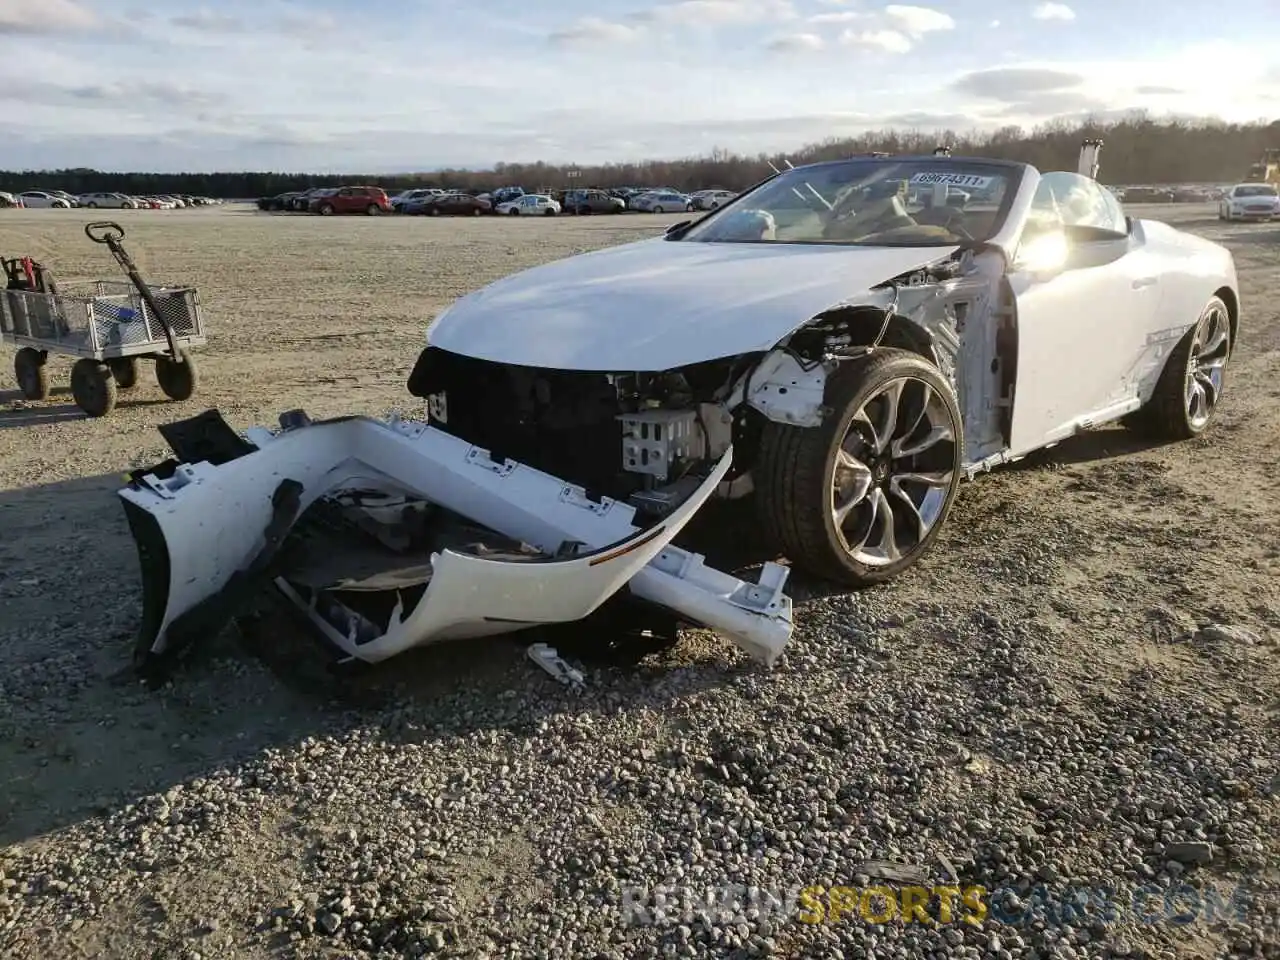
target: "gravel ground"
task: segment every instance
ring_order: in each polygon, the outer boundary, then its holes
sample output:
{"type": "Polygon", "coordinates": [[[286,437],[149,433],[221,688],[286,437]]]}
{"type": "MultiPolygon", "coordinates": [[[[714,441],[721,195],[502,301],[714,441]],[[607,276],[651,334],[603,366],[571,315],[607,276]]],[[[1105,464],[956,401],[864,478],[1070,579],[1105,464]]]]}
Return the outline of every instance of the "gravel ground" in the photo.
{"type": "MultiPolygon", "coordinates": [[[[508,640],[407,655],[372,679],[378,697],[355,703],[282,681],[227,634],[160,691],[144,691],[125,672],[139,610],[135,555],[113,492],[123,471],[165,456],[156,425],[216,406],[240,429],[299,406],[315,415],[412,409],[403,385],[429,316],[459,294],[534,263],[653,234],[674,217],[451,221],[269,216],[233,209],[122,213],[132,250],[150,277],[198,284],[213,328],[196,398],[172,405],[148,379],[107,420],[85,421],[62,393],[41,405],[0,392],[0,802],[0,955],[7,957],[825,957],[1280,957],[1280,646],[1280,492],[1274,478],[1280,372],[1280,225],[1219,225],[1206,207],[1158,211],[1236,251],[1247,309],[1226,403],[1206,439],[1162,448],[1142,447],[1120,428],[1102,428],[967,486],[932,557],[892,585],[848,596],[799,582],[796,638],[777,670],[764,673],[716,638],[697,633],[635,667],[584,663],[590,687],[576,696],[536,670],[508,640]],[[813,911],[892,880],[990,890],[986,920],[959,906],[950,923],[875,923],[813,911]],[[1110,888],[1112,909],[1069,901],[1110,888]],[[799,900],[795,893],[812,886],[853,888],[799,900]]],[[[78,234],[87,211],[3,211],[0,251],[41,257],[65,277],[111,275],[111,261],[78,234]]]]}

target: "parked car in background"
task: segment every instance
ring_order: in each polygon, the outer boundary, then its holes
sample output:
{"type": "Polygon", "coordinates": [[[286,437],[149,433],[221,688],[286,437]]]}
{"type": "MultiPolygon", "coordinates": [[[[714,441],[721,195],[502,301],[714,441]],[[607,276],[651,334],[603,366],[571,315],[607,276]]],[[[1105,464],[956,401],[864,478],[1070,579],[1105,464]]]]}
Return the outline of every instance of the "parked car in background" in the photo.
{"type": "Polygon", "coordinates": [[[403,209],[407,204],[432,197],[442,195],[447,192],[439,188],[418,188],[403,191],[390,198],[390,204],[393,212],[407,212],[403,209]]]}
{"type": "Polygon", "coordinates": [[[325,216],[337,214],[365,214],[373,216],[391,212],[390,200],[382,188],[370,186],[346,186],[334,189],[330,195],[314,198],[310,202],[308,208],[311,212],[325,216]]]}
{"type": "Polygon", "coordinates": [[[130,197],[118,192],[94,192],[79,195],[80,206],[92,209],[97,208],[122,209],[137,209],[139,205],[137,201],[130,197]]]}
{"type": "Polygon", "coordinates": [[[671,191],[649,192],[629,200],[629,208],[642,212],[657,213],[659,214],[690,211],[694,209],[692,201],[686,195],[671,191]]]}
{"type": "Polygon", "coordinates": [[[80,205],[77,197],[63,190],[50,190],[46,192],[53,196],[57,197],[66,201],[70,207],[74,208],[80,205]]]}
{"type": "Polygon", "coordinates": [[[257,199],[257,205],[260,210],[269,211],[283,211],[289,209],[290,202],[300,193],[296,191],[289,191],[276,195],[257,199]]]}
{"type": "Polygon", "coordinates": [[[520,215],[524,216],[539,215],[547,216],[558,215],[562,209],[560,205],[548,195],[542,194],[526,194],[518,198],[498,205],[495,209],[498,214],[515,216],[520,215]]]}
{"type": "Polygon", "coordinates": [[[691,197],[694,209],[707,211],[717,209],[722,205],[733,199],[737,194],[732,191],[724,190],[709,190],[707,191],[700,191],[691,197]]]}
{"type": "Polygon", "coordinates": [[[1233,186],[1218,203],[1218,218],[1225,221],[1244,220],[1269,220],[1280,218],[1280,193],[1275,185],[1264,183],[1244,183],[1233,186]]]}
{"type": "Polygon", "coordinates": [[[489,198],[492,204],[496,207],[504,203],[517,199],[525,194],[525,190],[521,186],[510,185],[498,188],[490,192],[489,198]]]}
{"type": "Polygon", "coordinates": [[[476,216],[492,213],[493,207],[489,200],[463,193],[448,193],[428,196],[410,202],[401,207],[404,214],[436,216],[445,215],[467,215],[476,216]]]}
{"type": "Polygon", "coordinates": [[[294,196],[286,209],[299,212],[307,212],[311,210],[311,203],[314,199],[333,195],[336,191],[337,187],[313,187],[294,196]]]}
{"type": "Polygon", "coordinates": [[[24,191],[20,196],[24,207],[36,209],[41,208],[51,208],[70,209],[69,202],[46,191],[24,191]]]}
{"type": "Polygon", "coordinates": [[[627,208],[624,201],[602,190],[596,189],[578,189],[567,191],[563,205],[563,209],[568,212],[578,214],[603,213],[621,213],[627,208]]]}

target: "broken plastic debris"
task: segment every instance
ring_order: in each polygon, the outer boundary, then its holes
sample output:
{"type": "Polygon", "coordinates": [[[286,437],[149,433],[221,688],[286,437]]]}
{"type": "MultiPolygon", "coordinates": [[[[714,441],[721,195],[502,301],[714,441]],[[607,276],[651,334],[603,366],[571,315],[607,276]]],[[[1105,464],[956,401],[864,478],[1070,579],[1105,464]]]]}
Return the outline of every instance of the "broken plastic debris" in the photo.
{"type": "Polygon", "coordinates": [[[571,666],[561,658],[555,648],[551,647],[545,643],[539,642],[529,646],[527,650],[528,657],[559,682],[575,690],[582,690],[585,686],[585,679],[582,673],[571,666]]]}

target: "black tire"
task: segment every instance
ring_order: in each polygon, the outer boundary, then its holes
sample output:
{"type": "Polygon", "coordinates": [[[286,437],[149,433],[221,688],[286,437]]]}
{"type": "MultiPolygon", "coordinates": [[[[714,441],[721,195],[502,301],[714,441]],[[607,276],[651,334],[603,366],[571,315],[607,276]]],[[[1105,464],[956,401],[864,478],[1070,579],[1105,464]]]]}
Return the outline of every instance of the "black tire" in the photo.
{"type": "Polygon", "coordinates": [[[1209,300],[1197,321],[1178,343],[1167,359],[1152,395],[1143,407],[1124,418],[1122,422],[1136,433],[1150,439],[1174,441],[1191,439],[1204,433],[1213,420],[1226,385],[1226,373],[1234,346],[1228,308],[1216,295],[1209,300]],[[1186,391],[1203,338],[1215,318],[1226,332],[1225,349],[1219,384],[1207,417],[1203,421],[1193,418],[1186,401],[1186,391]]]}
{"type": "Polygon", "coordinates": [[[138,379],[138,362],[136,358],[129,357],[125,358],[114,358],[107,362],[118,388],[122,390],[128,390],[136,386],[138,379]]]}
{"type": "MultiPolygon", "coordinates": [[[[895,576],[927,554],[950,512],[961,478],[963,431],[961,415],[951,388],[935,366],[911,351],[884,348],[867,357],[844,364],[827,380],[824,403],[833,411],[820,427],[809,428],[766,422],[761,436],[759,457],[754,470],[757,507],[765,536],[797,567],[819,577],[855,587],[882,582],[895,576]],[[923,398],[925,384],[936,398],[935,412],[946,419],[953,439],[933,445],[928,466],[913,462],[901,472],[951,471],[944,495],[929,531],[895,561],[883,564],[860,562],[846,545],[833,517],[835,468],[839,452],[856,414],[890,382],[906,378],[915,396],[923,398]]],[[[874,486],[885,489],[892,472],[875,479],[874,486]]],[[[909,422],[899,416],[898,430],[909,422]]],[[[897,500],[902,518],[908,519],[897,500]]]]}
{"type": "Polygon", "coordinates": [[[327,203],[320,206],[318,211],[321,216],[329,216],[335,214],[335,208],[330,204],[327,203]]]}
{"type": "Polygon", "coordinates": [[[117,386],[109,366],[96,360],[85,358],[77,361],[73,366],[71,374],[71,388],[74,401],[88,416],[96,418],[106,416],[114,410],[117,399],[117,386]]]}
{"type": "Polygon", "coordinates": [[[518,216],[519,212],[518,208],[512,208],[508,213],[508,215],[513,216],[518,216]]]}
{"type": "Polygon", "coordinates": [[[481,208],[477,207],[472,209],[471,216],[480,216],[482,212],[481,208]]]}
{"type": "Polygon", "coordinates": [[[89,209],[97,209],[98,205],[95,201],[91,201],[86,204],[89,209]]]}
{"type": "Polygon", "coordinates": [[[47,400],[50,394],[50,389],[45,355],[39,351],[29,347],[24,347],[18,350],[14,360],[15,379],[24,399],[32,401],[47,400]]]}
{"type": "Polygon", "coordinates": [[[440,211],[438,207],[434,206],[429,207],[427,211],[428,215],[435,217],[440,215],[440,211]]]}
{"type": "Polygon", "coordinates": [[[556,211],[549,207],[544,212],[544,216],[556,216],[556,211]]]}
{"type": "Polygon", "coordinates": [[[370,204],[367,208],[366,213],[370,216],[379,216],[382,212],[381,208],[376,204],[370,204]]]}
{"type": "Polygon", "coordinates": [[[194,394],[199,384],[198,369],[189,353],[181,348],[179,352],[182,362],[178,363],[166,356],[157,356],[155,362],[156,379],[163,392],[173,401],[185,401],[194,394]]]}

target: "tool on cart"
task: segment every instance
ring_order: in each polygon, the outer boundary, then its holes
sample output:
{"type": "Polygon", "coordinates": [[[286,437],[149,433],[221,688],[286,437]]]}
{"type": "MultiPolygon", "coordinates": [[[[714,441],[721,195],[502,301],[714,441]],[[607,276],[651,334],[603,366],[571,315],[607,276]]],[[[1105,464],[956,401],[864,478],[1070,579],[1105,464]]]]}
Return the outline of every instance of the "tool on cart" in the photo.
{"type": "Polygon", "coordinates": [[[13,365],[20,390],[27,400],[45,400],[50,393],[46,363],[50,352],[78,357],[71,371],[72,395],[79,407],[92,417],[104,416],[115,408],[118,390],[128,390],[137,383],[138,359],[154,359],[157,381],[166,395],[175,400],[187,400],[196,391],[197,371],[189,349],[206,343],[197,291],[185,286],[150,287],[122,244],[126,232],[115,222],[93,222],[84,227],[87,238],[108,247],[129,281],[95,281],[79,284],[59,284],[46,267],[29,257],[0,260],[8,283],[0,294],[0,340],[19,348],[13,365]]]}
{"type": "Polygon", "coordinates": [[[85,235],[94,242],[105,244],[137,290],[143,301],[162,325],[168,344],[170,358],[176,363],[185,363],[184,356],[177,344],[171,325],[142,276],[121,242],[125,235],[123,228],[113,222],[90,222],[85,227],[85,235]]]}

